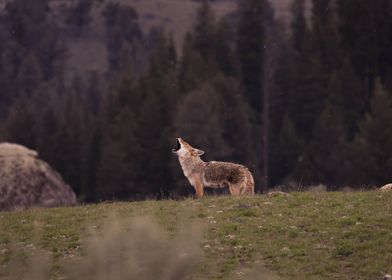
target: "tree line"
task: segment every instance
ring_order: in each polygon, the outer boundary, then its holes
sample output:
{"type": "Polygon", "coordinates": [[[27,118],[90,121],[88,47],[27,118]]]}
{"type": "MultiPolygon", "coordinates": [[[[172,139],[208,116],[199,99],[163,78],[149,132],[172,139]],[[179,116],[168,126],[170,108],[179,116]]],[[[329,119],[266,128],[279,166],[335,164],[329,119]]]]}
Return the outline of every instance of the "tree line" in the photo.
{"type": "Polygon", "coordinates": [[[154,28],[147,34],[143,33],[135,9],[119,3],[90,0],[78,0],[64,8],[60,17],[54,15],[48,0],[27,1],[15,0],[7,3],[0,15],[0,140],[19,143],[37,150],[42,158],[51,164],[73,188],[81,201],[175,197],[189,194],[192,190],[182,175],[176,157],[170,153],[178,135],[206,152],[205,159],[240,162],[248,166],[254,174],[258,191],[266,191],[269,187],[279,185],[306,186],[323,183],[333,191],[345,186],[360,188],[388,183],[392,167],[392,3],[387,0],[313,0],[310,16],[306,15],[305,0],[293,0],[289,24],[276,18],[267,0],[240,0],[237,10],[222,18],[217,18],[207,0],[200,2],[193,28],[185,36],[181,52],[177,52],[170,30],[154,28]],[[98,16],[104,24],[108,67],[105,71],[94,71],[83,76],[76,74],[70,80],[66,66],[68,49],[63,39],[84,36],[94,17],[92,10],[98,7],[100,12],[98,16]]]}

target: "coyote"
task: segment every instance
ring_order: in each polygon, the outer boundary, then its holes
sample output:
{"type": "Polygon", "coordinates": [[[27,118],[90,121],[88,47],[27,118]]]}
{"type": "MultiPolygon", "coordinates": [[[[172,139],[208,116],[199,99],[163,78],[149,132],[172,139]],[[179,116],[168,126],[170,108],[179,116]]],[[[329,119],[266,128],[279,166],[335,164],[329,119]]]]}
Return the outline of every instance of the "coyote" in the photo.
{"type": "Polygon", "coordinates": [[[202,197],[204,192],[204,187],[209,187],[216,188],[228,186],[231,194],[235,196],[248,194],[253,196],[254,192],[254,182],[252,174],[245,166],[229,162],[219,162],[215,161],[205,162],[199,157],[204,154],[204,151],[192,147],[181,138],[177,138],[177,148],[172,150],[172,152],[177,154],[183,171],[189,182],[194,188],[196,193],[196,197],[202,197]]]}

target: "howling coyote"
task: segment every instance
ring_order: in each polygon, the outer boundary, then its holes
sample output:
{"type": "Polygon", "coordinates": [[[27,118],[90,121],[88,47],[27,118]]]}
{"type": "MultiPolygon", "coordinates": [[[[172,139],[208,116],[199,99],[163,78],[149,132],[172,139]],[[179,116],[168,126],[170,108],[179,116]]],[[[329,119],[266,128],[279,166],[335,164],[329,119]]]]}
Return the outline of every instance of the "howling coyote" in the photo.
{"type": "Polygon", "coordinates": [[[203,197],[203,187],[209,187],[216,188],[228,186],[231,194],[236,196],[248,194],[253,195],[254,193],[254,182],[252,174],[245,166],[228,162],[219,162],[215,161],[205,162],[199,157],[204,154],[204,151],[194,148],[180,138],[177,138],[177,148],[172,150],[172,151],[178,155],[179,161],[185,176],[187,177],[190,183],[195,189],[197,197],[203,197]]]}

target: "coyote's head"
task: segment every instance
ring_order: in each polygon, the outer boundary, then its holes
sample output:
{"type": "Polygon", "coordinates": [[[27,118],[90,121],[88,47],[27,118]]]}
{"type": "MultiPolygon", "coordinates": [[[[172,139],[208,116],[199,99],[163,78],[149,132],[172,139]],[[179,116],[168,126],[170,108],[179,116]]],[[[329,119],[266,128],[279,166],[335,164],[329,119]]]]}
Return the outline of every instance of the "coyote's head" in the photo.
{"type": "Polygon", "coordinates": [[[172,152],[177,154],[180,157],[199,157],[204,154],[204,151],[194,148],[186,142],[181,138],[177,138],[177,145],[176,149],[172,149],[172,152]]]}

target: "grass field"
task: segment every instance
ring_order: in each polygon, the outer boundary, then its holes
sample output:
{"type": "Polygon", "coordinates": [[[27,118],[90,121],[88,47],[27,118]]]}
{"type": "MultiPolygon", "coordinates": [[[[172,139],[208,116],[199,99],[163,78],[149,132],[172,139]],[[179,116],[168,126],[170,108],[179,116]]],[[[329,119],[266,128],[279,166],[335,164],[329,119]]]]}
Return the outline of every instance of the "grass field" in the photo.
{"type": "MultiPolygon", "coordinates": [[[[67,275],[67,266],[75,260],[72,271],[78,270],[80,275],[89,273],[88,267],[99,267],[103,274],[124,271],[110,263],[121,263],[124,257],[128,263],[135,263],[149,271],[150,275],[138,279],[152,279],[162,272],[156,270],[157,258],[162,267],[168,268],[172,275],[190,275],[190,279],[253,279],[251,275],[264,275],[266,279],[379,279],[384,274],[392,272],[392,193],[375,192],[326,193],[312,193],[308,192],[237,198],[225,196],[204,198],[199,200],[167,201],[152,201],[121,203],[107,203],[69,208],[34,210],[23,212],[0,212],[0,278],[8,273],[15,275],[21,271],[24,263],[28,268],[30,254],[38,254],[41,264],[53,278],[58,279],[67,275]],[[189,249],[179,257],[178,248],[182,250],[189,249]],[[94,261],[80,261],[80,256],[94,261]],[[133,252],[132,257],[127,250],[133,252]],[[166,257],[171,252],[172,257],[166,257]]],[[[126,273],[112,279],[128,279],[126,273]]],[[[10,279],[22,279],[19,274],[10,279]]],[[[32,274],[27,267],[27,275],[31,278],[32,274]]],[[[39,265],[33,264],[34,272],[39,265]]],[[[183,279],[174,277],[165,279],[183,279]]]]}

